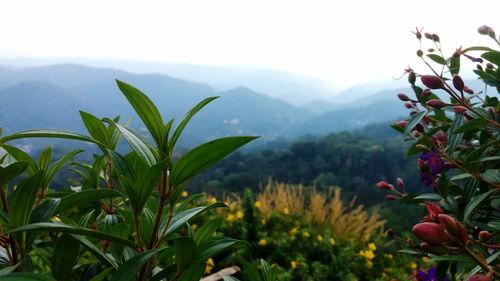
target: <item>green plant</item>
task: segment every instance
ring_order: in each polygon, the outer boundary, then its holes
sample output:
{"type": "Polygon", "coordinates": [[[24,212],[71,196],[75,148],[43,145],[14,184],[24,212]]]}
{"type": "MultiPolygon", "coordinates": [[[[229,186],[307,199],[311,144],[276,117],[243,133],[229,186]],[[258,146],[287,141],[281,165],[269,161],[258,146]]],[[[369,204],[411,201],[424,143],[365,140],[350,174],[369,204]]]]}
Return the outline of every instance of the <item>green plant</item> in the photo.
{"type": "MultiPolygon", "coordinates": [[[[500,51],[487,47],[480,47],[459,48],[449,56],[445,56],[442,51],[440,38],[437,34],[423,33],[418,28],[415,33],[420,45],[417,55],[429,68],[432,74],[418,73],[409,67],[406,72],[415,97],[410,97],[403,93],[397,95],[411,111],[409,118],[396,123],[393,127],[404,135],[405,139],[412,143],[406,155],[421,154],[417,163],[421,173],[422,184],[432,187],[434,192],[417,195],[407,194],[403,181],[399,179],[396,186],[385,182],[379,182],[378,187],[392,192],[387,199],[420,204],[425,206],[426,214],[422,221],[413,227],[413,232],[422,243],[413,246],[413,254],[428,255],[437,265],[437,277],[442,280],[446,275],[467,280],[490,280],[493,276],[500,278],[498,267],[500,219],[500,174],[499,165],[500,105],[498,97],[500,90],[500,51]],[[484,84],[483,90],[471,89],[459,74],[464,59],[477,65],[474,72],[484,84]],[[433,45],[426,53],[422,51],[423,37],[433,45]],[[423,87],[418,85],[416,78],[420,78],[423,87]],[[480,53],[472,57],[471,53],[480,53]]],[[[493,29],[487,26],[481,26],[478,30],[480,34],[489,36],[500,46],[493,29]]]]}
{"type": "Polygon", "coordinates": [[[193,230],[189,222],[206,214],[209,210],[226,206],[219,202],[203,206],[191,206],[203,195],[197,194],[185,198],[181,196],[186,182],[227,155],[256,137],[245,136],[220,138],[201,145],[185,153],[178,159],[174,159],[174,150],[181,134],[193,116],[216,97],[207,98],[190,110],[175,127],[173,118],[165,123],[157,108],[147,96],[131,85],[117,80],[118,86],[146,127],[149,135],[145,136],[119,122],[119,118],[99,118],[81,110],[80,115],[89,135],[59,130],[31,130],[0,137],[0,146],[6,153],[0,157],[0,194],[2,201],[2,211],[0,215],[0,244],[6,254],[0,259],[2,280],[158,280],[199,280],[204,273],[207,259],[242,241],[213,235],[217,228],[217,220],[212,226],[193,230]],[[83,178],[81,190],[64,190],[57,192],[48,192],[51,180],[61,167],[82,150],[75,150],[51,165],[51,149],[44,151],[37,162],[21,150],[6,143],[19,139],[36,137],[69,139],[91,143],[99,147],[101,154],[95,156],[92,164],[74,163],[73,170],[83,178]],[[117,149],[123,138],[132,150],[125,154],[120,153],[117,149]],[[20,177],[24,177],[18,185],[14,184],[20,177]]]}

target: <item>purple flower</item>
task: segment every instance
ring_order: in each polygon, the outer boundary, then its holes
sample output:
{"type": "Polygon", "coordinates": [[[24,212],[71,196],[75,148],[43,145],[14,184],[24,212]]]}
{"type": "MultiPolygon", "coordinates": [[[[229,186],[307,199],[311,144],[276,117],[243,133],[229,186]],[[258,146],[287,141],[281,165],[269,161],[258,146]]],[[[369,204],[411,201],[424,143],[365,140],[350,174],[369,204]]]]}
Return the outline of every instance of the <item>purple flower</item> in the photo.
{"type": "Polygon", "coordinates": [[[472,57],[472,56],[466,54],[462,54],[466,57],[473,62],[482,63],[483,63],[483,59],[481,58],[472,57]]]}
{"type": "MultiPolygon", "coordinates": [[[[432,267],[426,272],[422,271],[419,269],[417,269],[416,273],[416,277],[415,275],[417,281],[438,281],[437,275],[437,271],[436,267],[432,267]]],[[[443,280],[444,281],[449,281],[449,279],[445,276],[443,280]]]]}
{"type": "Polygon", "coordinates": [[[430,171],[432,175],[436,175],[444,171],[445,171],[445,166],[444,162],[440,156],[434,148],[430,152],[424,153],[421,155],[420,159],[422,159],[427,165],[430,169],[430,171]]]}

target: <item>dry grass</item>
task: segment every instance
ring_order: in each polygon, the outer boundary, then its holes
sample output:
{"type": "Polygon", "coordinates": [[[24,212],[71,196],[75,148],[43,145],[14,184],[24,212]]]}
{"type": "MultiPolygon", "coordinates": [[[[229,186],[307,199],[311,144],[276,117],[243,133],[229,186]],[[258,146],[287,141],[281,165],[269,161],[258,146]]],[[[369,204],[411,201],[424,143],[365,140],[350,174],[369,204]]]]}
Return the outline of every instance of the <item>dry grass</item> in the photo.
{"type": "Polygon", "coordinates": [[[319,229],[328,227],[333,235],[340,238],[347,238],[368,240],[373,234],[381,232],[384,225],[385,221],[381,220],[377,212],[368,213],[362,205],[355,206],[354,200],[347,206],[342,202],[340,194],[340,188],[336,188],[327,194],[318,192],[313,188],[308,194],[302,185],[289,185],[281,183],[272,183],[271,180],[257,196],[257,201],[260,202],[259,211],[264,220],[268,220],[273,212],[279,212],[286,215],[291,214],[305,217],[305,221],[314,227],[319,229]]]}

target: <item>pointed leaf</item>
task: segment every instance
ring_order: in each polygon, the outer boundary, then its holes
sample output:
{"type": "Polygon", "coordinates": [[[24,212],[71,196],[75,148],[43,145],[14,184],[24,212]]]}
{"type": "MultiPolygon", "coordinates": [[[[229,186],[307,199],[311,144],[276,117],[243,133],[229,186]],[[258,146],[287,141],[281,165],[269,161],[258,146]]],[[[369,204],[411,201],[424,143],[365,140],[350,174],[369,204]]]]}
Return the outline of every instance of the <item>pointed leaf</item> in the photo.
{"type": "Polygon", "coordinates": [[[442,65],[446,64],[446,60],[442,57],[438,55],[434,54],[428,54],[427,57],[428,57],[435,62],[442,65]]]}
{"type": "Polygon", "coordinates": [[[84,135],[74,132],[61,130],[45,129],[39,129],[37,130],[32,130],[20,132],[7,136],[1,139],[0,142],[6,142],[17,139],[32,138],[57,138],[77,140],[103,145],[94,139],[84,135]]]}
{"type": "Polygon", "coordinates": [[[48,170],[48,168],[51,162],[52,158],[52,149],[49,145],[40,155],[39,160],[39,165],[38,165],[40,170],[48,170]]]}
{"type": "Polygon", "coordinates": [[[184,271],[179,279],[179,281],[199,281],[200,279],[203,275],[205,271],[205,267],[206,267],[204,263],[199,263],[190,267],[186,270],[184,271]]]}
{"type": "Polygon", "coordinates": [[[421,111],[411,116],[405,129],[404,134],[406,136],[410,134],[410,133],[416,125],[420,122],[427,112],[428,111],[421,111]]]}
{"type": "Polygon", "coordinates": [[[1,280],[4,281],[55,281],[53,278],[40,274],[28,272],[18,272],[20,273],[15,273],[4,276],[2,276],[1,280]]]}
{"type": "Polygon", "coordinates": [[[79,242],[69,234],[62,234],[58,239],[55,245],[52,257],[52,261],[51,265],[52,273],[53,277],[58,280],[67,280],[71,273],[73,267],[77,262],[79,250],[79,242]]]}
{"type": "Polygon", "coordinates": [[[174,239],[174,247],[175,259],[177,266],[177,272],[183,272],[192,265],[194,261],[198,258],[198,250],[195,242],[193,239],[186,237],[183,237],[174,239]]]}
{"type": "Polygon", "coordinates": [[[470,218],[470,217],[474,211],[489,195],[495,191],[496,190],[490,190],[490,191],[483,193],[475,197],[466,205],[464,213],[464,220],[468,222],[470,218]]]}
{"type": "Polygon", "coordinates": [[[76,149],[67,154],[62,158],[57,161],[50,167],[49,167],[46,175],[44,178],[44,183],[43,183],[45,187],[51,182],[53,178],[60,169],[70,160],[78,154],[84,151],[83,149],[76,149]]]}
{"type": "Polygon", "coordinates": [[[110,137],[108,136],[108,132],[106,128],[103,124],[100,119],[89,113],[80,110],[80,115],[82,120],[90,135],[91,136],[96,140],[106,145],[106,147],[110,147],[110,137]]]}
{"type": "Polygon", "coordinates": [[[139,90],[131,85],[130,85],[119,80],[116,80],[118,86],[127,99],[148,129],[156,143],[158,147],[162,147],[164,139],[163,130],[164,127],[161,115],[157,108],[149,98],[139,90]]]}
{"type": "Polygon", "coordinates": [[[42,170],[36,174],[27,178],[20,183],[17,188],[13,191],[10,202],[10,206],[11,206],[9,214],[10,223],[13,228],[15,227],[24,225],[28,223],[32,210],[34,204],[39,191],[43,174],[42,170]]]}
{"type": "Polygon", "coordinates": [[[83,236],[80,235],[70,234],[76,240],[91,253],[102,262],[107,265],[111,266],[117,270],[119,269],[119,267],[117,263],[107,255],[104,253],[91,242],[83,236]]]}
{"type": "Polygon", "coordinates": [[[451,126],[450,127],[448,131],[448,145],[447,149],[448,153],[450,153],[454,151],[457,146],[461,141],[463,137],[463,133],[454,134],[453,132],[458,128],[463,125],[464,121],[464,119],[463,114],[456,114],[451,126]]]}
{"type": "Polygon", "coordinates": [[[257,138],[257,137],[242,136],[240,137],[228,137],[214,140],[199,146],[188,152],[179,159],[174,165],[171,176],[174,186],[179,186],[184,183],[189,179],[198,174],[218,161],[245,144],[257,138]]]}
{"type": "Polygon", "coordinates": [[[123,197],[122,193],[116,190],[110,189],[93,189],[89,190],[84,190],[79,192],[73,193],[62,198],[60,203],[55,212],[56,215],[74,207],[78,207],[89,203],[103,199],[114,197],[123,197]]]}
{"type": "Polygon", "coordinates": [[[28,163],[23,161],[24,162],[15,162],[5,167],[0,166],[0,186],[2,186],[6,184],[11,180],[17,177],[23,173],[28,167],[28,163]]]}
{"type": "Polygon", "coordinates": [[[247,245],[245,241],[235,239],[227,238],[222,238],[224,239],[211,240],[201,244],[199,248],[200,248],[199,261],[205,261],[209,258],[214,256],[227,249],[238,244],[245,245],[247,245]]]}
{"type": "Polygon", "coordinates": [[[199,103],[188,112],[186,114],[182,120],[176,128],[172,136],[169,141],[169,148],[170,154],[171,154],[176,143],[182,132],[193,116],[205,106],[212,101],[218,98],[219,97],[208,97],[199,103]]]}
{"type": "Polygon", "coordinates": [[[223,220],[222,218],[217,218],[205,223],[197,230],[194,238],[196,242],[198,245],[208,240],[216,231],[222,224],[223,220]]]}
{"type": "Polygon", "coordinates": [[[218,202],[211,205],[202,207],[197,207],[183,211],[179,213],[175,214],[169,227],[166,232],[166,236],[168,236],[180,227],[190,220],[203,213],[213,208],[222,207],[226,207],[226,205],[222,203],[218,202]]]}
{"type": "Polygon", "coordinates": [[[37,165],[35,161],[32,159],[30,155],[20,149],[16,147],[4,144],[3,143],[2,148],[5,149],[8,153],[8,154],[15,158],[16,160],[21,161],[28,163],[28,172],[32,175],[36,173],[39,170],[37,165]]]}
{"type": "Polygon", "coordinates": [[[27,231],[45,231],[58,232],[82,235],[101,239],[102,240],[108,240],[122,244],[131,247],[135,247],[135,243],[132,241],[106,233],[100,232],[85,228],[70,225],[59,223],[35,223],[26,225],[8,231],[5,233],[15,233],[27,231]]]}
{"type": "Polygon", "coordinates": [[[135,280],[137,274],[144,265],[156,254],[165,249],[161,248],[147,251],[139,254],[131,258],[121,267],[119,271],[112,275],[111,281],[124,281],[135,280]]]}

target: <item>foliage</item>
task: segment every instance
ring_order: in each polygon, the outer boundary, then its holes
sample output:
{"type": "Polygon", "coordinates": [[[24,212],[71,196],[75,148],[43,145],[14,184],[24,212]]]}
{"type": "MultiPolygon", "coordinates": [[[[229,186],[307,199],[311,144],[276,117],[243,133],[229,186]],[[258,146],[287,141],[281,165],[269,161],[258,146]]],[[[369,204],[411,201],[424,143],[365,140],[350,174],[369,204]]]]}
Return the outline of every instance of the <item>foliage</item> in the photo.
{"type": "MultiPolygon", "coordinates": [[[[277,273],[277,280],[390,280],[394,278],[406,281],[414,268],[416,260],[397,253],[398,248],[396,244],[389,241],[379,229],[384,222],[376,219],[376,213],[369,214],[365,211],[361,212],[365,215],[360,216],[359,207],[353,205],[346,208],[340,201],[340,190],[330,193],[318,192],[302,186],[269,183],[262,191],[254,196],[248,188],[244,193],[243,198],[233,195],[222,198],[230,208],[217,210],[224,215],[221,230],[229,235],[247,241],[252,245],[247,249],[241,249],[234,253],[214,258],[215,268],[228,266],[236,263],[243,265],[243,274],[237,278],[248,280],[256,280],[244,274],[248,263],[243,258],[261,257],[282,267],[277,273]],[[352,230],[352,234],[341,231],[348,227],[343,220],[325,220],[319,224],[312,213],[324,214],[321,210],[324,206],[312,207],[311,197],[321,198],[323,204],[338,206],[342,211],[340,216],[357,219],[352,224],[359,224],[363,225],[352,230]],[[284,203],[293,195],[297,195],[301,198],[288,205],[284,203]],[[296,212],[292,211],[294,205],[300,205],[304,207],[296,212]],[[272,195],[280,198],[262,200],[272,195]],[[372,231],[367,235],[368,228],[372,231]]],[[[192,225],[201,229],[211,222],[200,219],[192,225]]],[[[325,207],[328,217],[333,215],[334,210],[325,207]]],[[[215,201],[215,197],[208,198],[215,201]]]]}
{"type": "Polygon", "coordinates": [[[210,210],[226,206],[219,202],[198,206],[191,205],[200,195],[181,197],[186,182],[241,146],[251,141],[256,137],[225,137],[202,144],[177,158],[173,157],[177,140],[193,116],[216,97],[205,99],[188,112],[181,121],[174,126],[174,120],[164,121],[159,111],[147,96],[131,85],[117,80],[118,87],[143,122],[149,134],[145,136],[121,123],[119,117],[100,119],[89,113],[81,111],[80,115],[89,135],[59,130],[30,130],[0,137],[0,146],[5,152],[0,158],[0,196],[1,200],[0,225],[0,276],[4,280],[199,280],[204,273],[207,262],[211,257],[242,242],[238,240],[212,235],[217,228],[193,230],[188,222],[208,214],[210,210]],[[100,154],[94,155],[92,163],[72,163],[73,171],[82,178],[82,186],[53,193],[50,188],[54,175],[81,150],[75,150],[56,161],[52,161],[52,148],[45,149],[37,161],[20,149],[7,144],[11,141],[25,138],[54,138],[76,140],[93,144],[99,148],[100,154]],[[128,153],[122,154],[116,150],[124,139],[132,149],[128,153]]]}
{"type": "MultiPolygon", "coordinates": [[[[426,33],[422,35],[421,30],[417,29],[415,34],[420,44],[417,54],[429,68],[432,74],[419,73],[411,68],[407,68],[408,79],[414,92],[414,98],[400,92],[398,96],[411,111],[409,118],[396,123],[393,127],[404,135],[405,139],[413,144],[406,154],[411,155],[421,154],[417,162],[423,183],[433,190],[417,196],[410,194],[405,190],[403,180],[398,180],[397,186],[381,181],[378,186],[391,192],[389,199],[396,199],[425,206],[426,214],[422,221],[413,227],[413,232],[422,243],[413,245],[418,254],[431,257],[437,264],[437,277],[441,280],[447,275],[450,279],[471,280],[489,280],[493,277],[500,278],[498,252],[500,240],[499,224],[500,218],[500,172],[499,167],[500,104],[498,98],[500,91],[500,51],[486,47],[459,48],[450,56],[445,56],[442,51],[440,37],[435,34],[426,33]],[[471,61],[477,66],[474,72],[485,84],[484,89],[470,89],[459,75],[462,64],[471,61]],[[422,44],[430,41],[433,46],[425,53],[422,49],[422,44]],[[420,78],[423,86],[419,86],[416,78],[420,78]]],[[[500,45],[492,28],[482,25],[478,30],[480,34],[487,35],[500,45]]]]}

